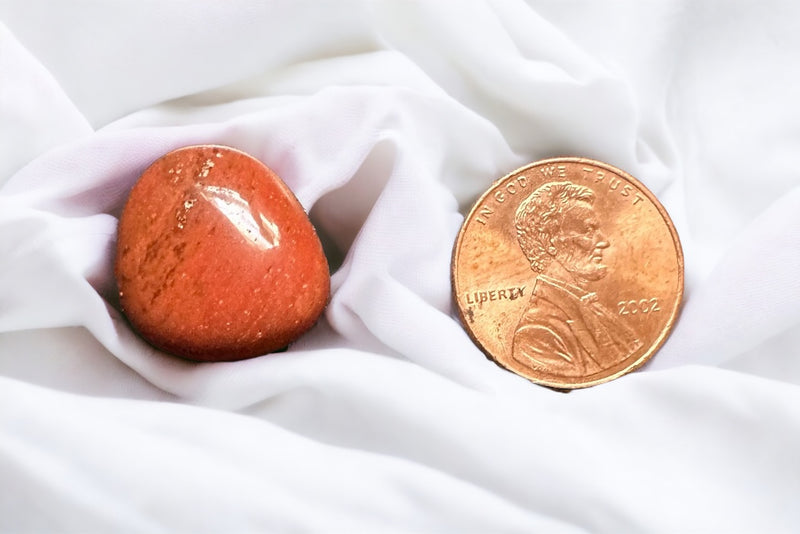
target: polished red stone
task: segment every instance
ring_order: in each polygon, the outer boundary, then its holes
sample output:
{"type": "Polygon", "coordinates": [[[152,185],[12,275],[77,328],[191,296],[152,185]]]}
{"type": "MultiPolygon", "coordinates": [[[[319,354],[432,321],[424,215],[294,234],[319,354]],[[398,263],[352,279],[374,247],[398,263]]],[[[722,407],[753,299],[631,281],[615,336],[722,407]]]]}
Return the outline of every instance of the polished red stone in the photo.
{"type": "Polygon", "coordinates": [[[220,146],[195,146],[175,150],[150,165],[133,188],[120,219],[115,270],[122,309],[135,329],[154,346],[185,358],[204,361],[238,360],[264,354],[287,346],[315,323],[328,301],[330,286],[328,266],[319,239],[303,208],[280,178],[259,161],[240,151],[220,146]]]}

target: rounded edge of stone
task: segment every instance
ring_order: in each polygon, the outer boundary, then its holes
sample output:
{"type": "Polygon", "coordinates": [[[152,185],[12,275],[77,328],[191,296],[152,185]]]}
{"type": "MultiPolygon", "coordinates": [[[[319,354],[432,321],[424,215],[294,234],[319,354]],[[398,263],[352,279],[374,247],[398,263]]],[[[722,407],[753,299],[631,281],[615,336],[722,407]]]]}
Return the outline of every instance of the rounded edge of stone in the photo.
{"type": "Polygon", "coordinates": [[[239,361],[284,351],[305,333],[312,329],[321,319],[331,300],[330,266],[316,228],[309,216],[309,212],[298,199],[294,192],[277,172],[258,158],[241,149],[228,145],[213,143],[197,143],[174,148],[149,162],[138,175],[128,191],[118,218],[112,268],[112,272],[118,309],[131,329],[150,346],[174,357],[198,363],[239,361]],[[133,192],[147,172],[160,162],[179,154],[199,150],[197,149],[214,150],[235,154],[255,163],[275,178],[282,191],[299,206],[306,217],[312,233],[320,250],[320,255],[328,272],[326,287],[326,296],[318,313],[316,313],[309,325],[291,339],[287,344],[268,351],[240,351],[232,358],[207,358],[192,351],[176,350],[168,343],[162,343],[158,335],[145,334],[141,325],[130,317],[124,306],[119,280],[118,268],[119,262],[119,227],[127,209],[133,192]]]}

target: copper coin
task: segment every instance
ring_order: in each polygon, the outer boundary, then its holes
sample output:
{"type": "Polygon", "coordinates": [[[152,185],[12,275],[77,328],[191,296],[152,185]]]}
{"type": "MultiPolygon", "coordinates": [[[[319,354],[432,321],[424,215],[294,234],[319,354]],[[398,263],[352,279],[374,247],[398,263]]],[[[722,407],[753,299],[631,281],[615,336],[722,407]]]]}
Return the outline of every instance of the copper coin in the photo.
{"type": "Polygon", "coordinates": [[[645,186],[628,174],[608,164],[587,159],[567,157],[539,161],[519,169],[500,179],[479,199],[467,217],[456,240],[452,263],[453,294],[460,317],[472,340],[497,364],[538,384],[560,389],[582,388],[612,380],[643,365],[665,341],[679,313],[683,292],[683,257],[678,235],[665,209],[645,186]]]}

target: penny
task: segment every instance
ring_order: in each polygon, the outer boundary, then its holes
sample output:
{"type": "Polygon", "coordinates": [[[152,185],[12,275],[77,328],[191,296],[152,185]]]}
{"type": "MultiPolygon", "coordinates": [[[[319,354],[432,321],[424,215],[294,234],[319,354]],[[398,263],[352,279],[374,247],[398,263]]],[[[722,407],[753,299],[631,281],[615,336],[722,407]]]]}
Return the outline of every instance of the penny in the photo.
{"type": "Polygon", "coordinates": [[[181,357],[203,361],[239,360],[285,348],[315,323],[327,303],[330,287],[328,265],[316,233],[303,208],[283,181],[263,163],[244,153],[226,146],[190,146],[168,153],[148,167],[133,188],[120,218],[115,269],[121,307],[135,330],[156,347],[181,357]]]}
{"type": "Polygon", "coordinates": [[[453,297],[462,323],[473,341],[497,364],[535,383],[559,389],[583,388],[612,380],[642,366],[662,346],[677,318],[683,294],[683,257],[678,235],[665,209],[645,186],[626,172],[604,163],[582,158],[555,158],[532,163],[505,176],[480,197],[464,221],[455,244],[452,262],[453,297]]]}

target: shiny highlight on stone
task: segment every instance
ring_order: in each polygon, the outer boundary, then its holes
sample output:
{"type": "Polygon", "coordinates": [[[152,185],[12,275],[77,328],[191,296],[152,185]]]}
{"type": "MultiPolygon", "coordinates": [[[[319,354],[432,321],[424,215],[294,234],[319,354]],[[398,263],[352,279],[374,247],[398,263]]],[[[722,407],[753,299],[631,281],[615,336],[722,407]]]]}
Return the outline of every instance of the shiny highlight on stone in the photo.
{"type": "Polygon", "coordinates": [[[247,154],[228,147],[208,145],[181,148],[162,157],[146,169],[131,192],[119,223],[115,271],[122,308],[133,327],[155,347],[185,358],[201,361],[226,361],[248,358],[279,350],[298,338],[316,322],[329,298],[330,280],[327,262],[315,230],[298,200],[274,172],[247,154]]]}

